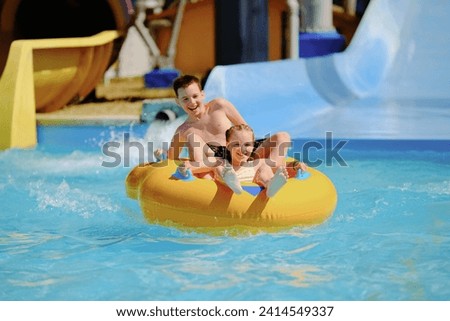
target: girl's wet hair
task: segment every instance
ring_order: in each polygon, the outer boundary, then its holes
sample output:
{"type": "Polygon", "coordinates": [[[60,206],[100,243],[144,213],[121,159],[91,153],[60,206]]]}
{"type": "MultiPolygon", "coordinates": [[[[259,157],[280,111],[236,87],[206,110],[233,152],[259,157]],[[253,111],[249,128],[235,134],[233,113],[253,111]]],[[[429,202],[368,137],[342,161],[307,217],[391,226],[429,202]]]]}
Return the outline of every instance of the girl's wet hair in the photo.
{"type": "Polygon", "coordinates": [[[225,134],[226,140],[228,143],[229,139],[229,138],[234,131],[238,131],[245,130],[250,131],[252,134],[252,138],[254,141],[254,134],[253,129],[249,126],[245,124],[238,124],[240,125],[235,125],[233,126],[228,129],[227,130],[225,134]]]}

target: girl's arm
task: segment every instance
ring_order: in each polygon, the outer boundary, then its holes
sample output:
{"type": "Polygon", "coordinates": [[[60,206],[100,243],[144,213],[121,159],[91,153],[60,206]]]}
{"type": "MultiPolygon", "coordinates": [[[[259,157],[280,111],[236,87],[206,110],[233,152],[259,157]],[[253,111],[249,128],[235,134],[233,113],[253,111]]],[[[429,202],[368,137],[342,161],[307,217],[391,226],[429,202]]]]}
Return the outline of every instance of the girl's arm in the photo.
{"type": "Polygon", "coordinates": [[[203,164],[205,163],[193,162],[189,160],[186,160],[178,166],[179,170],[183,175],[187,176],[187,171],[190,170],[194,175],[197,174],[201,174],[210,173],[212,177],[214,177],[216,172],[217,168],[218,167],[223,165],[223,161],[218,159],[217,159],[215,163],[210,166],[203,164]]]}

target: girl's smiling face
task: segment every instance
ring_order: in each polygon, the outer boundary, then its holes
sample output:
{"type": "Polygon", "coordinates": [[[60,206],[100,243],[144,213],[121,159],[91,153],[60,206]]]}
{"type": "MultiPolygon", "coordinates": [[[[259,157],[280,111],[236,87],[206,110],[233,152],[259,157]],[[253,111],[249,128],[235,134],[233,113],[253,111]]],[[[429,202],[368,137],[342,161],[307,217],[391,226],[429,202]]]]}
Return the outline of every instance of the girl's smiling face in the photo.
{"type": "Polygon", "coordinates": [[[249,129],[244,128],[242,129],[236,129],[232,130],[227,140],[227,148],[230,153],[233,166],[234,165],[240,165],[245,162],[247,162],[253,151],[254,141],[254,136],[253,132],[249,129]]]}

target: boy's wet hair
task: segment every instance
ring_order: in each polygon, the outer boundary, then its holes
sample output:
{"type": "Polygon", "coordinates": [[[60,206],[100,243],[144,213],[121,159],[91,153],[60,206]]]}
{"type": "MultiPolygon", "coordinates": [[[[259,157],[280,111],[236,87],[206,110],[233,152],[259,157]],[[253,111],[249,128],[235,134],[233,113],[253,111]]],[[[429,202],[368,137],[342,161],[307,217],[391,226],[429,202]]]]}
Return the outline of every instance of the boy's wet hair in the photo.
{"type": "Polygon", "coordinates": [[[189,75],[184,75],[180,76],[173,81],[173,89],[177,97],[178,97],[178,89],[181,88],[185,88],[189,86],[190,84],[195,83],[199,86],[200,90],[202,90],[202,87],[199,78],[195,77],[197,76],[189,75]]]}

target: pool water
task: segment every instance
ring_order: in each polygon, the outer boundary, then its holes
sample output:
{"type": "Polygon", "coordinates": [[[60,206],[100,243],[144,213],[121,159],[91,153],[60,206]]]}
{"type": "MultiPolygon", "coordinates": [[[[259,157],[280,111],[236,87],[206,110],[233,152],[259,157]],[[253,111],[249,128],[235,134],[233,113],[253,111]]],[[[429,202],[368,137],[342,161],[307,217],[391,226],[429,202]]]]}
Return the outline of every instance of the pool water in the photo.
{"type": "MultiPolygon", "coordinates": [[[[0,196],[2,207],[0,218],[0,300],[449,300],[450,296],[450,155],[449,142],[413,142],[408,144],[385,142],[350,142],[342,148],[341,155],[347,166],[333,162],[330,167],[324,163],[319,167],[334,183],[338,192],[338,206],[333,216],[321,226],[295,227],[282,232],[215,236],[152,224],[144,220],[137,202],[126,197],[124,183],[126,175],[143,158],[130,152],[129,166],[106,167],[101,165],[111,160],[100,148],[105,141],[123,139],[123,132],[130,131],[135,139],[146,132],[141,128],[103,128],[92,138],[84,131],[68,128],[58,129],[72,137],[56,142],[51,128],[41,130],[41,145],[31,150],[9,150],[0,152],[0,196]]],[[[301,143],[296,141],[291,153],[300,151],[301,143]]],[[[311,158],[317,159],[324,156],[319,152],[311,158]]]]}

